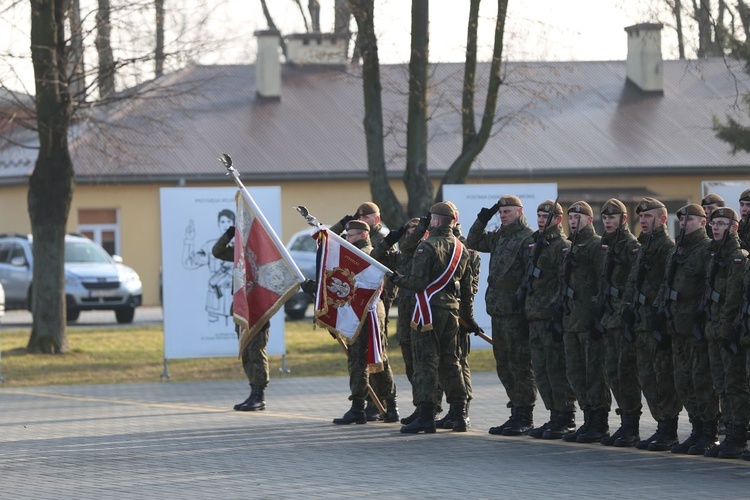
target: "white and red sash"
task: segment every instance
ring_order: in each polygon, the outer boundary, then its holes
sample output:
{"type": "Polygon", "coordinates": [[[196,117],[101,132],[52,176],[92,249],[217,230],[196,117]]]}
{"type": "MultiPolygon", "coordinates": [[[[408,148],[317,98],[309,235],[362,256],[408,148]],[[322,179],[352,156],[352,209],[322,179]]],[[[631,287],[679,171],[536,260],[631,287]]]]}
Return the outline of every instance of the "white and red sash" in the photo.
{"type": "Polygon", "coordinates": [[[416,293],[416,304],[411,323],[412,328],[421,331],[428,331],[433,329],[432,322],[432,313],[430,305],[430,300],[432,296],[444,288],[452,278],[462,255],[463,246],[459,239],[455,237],[455,244],[451,258],[447,267],[438,278],[428,285],[423,291],[416,293]]]}

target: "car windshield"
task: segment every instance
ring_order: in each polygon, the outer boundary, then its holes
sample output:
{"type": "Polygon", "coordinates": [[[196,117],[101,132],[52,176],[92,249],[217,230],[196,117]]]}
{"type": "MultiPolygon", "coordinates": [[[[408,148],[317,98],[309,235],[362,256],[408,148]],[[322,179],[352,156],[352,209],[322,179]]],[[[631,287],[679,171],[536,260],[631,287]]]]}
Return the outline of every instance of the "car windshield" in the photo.
{"type": "Polygon", "coordinates": [[[294,240],[290,246],[289,251],[309,252],[316,252],[317,248],[316,240],[311,237],[312,236],[306,234],[298,237],[294,240]]]}
{"type": "Polygon", "coordinates": [[[92,242],[78,240],[74,241],[65,241],[65,263],[111,263],[112,261],[104,249],[92,242]]]}

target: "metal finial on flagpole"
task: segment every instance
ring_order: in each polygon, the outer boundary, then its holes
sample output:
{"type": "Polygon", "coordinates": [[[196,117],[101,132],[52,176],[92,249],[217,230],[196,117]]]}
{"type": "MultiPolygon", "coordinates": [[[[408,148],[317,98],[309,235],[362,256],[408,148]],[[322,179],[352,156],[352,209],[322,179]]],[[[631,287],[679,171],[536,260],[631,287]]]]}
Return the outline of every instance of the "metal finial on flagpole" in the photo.
{"type": "Polygon", "coordinates": [[[240,176],[239,172],[233,168],[233,162],[231,157],[228,154],[224,153],[217,159],[225,166],[227,170],[227,175],[233,175],[238,181],[240,176]]]}

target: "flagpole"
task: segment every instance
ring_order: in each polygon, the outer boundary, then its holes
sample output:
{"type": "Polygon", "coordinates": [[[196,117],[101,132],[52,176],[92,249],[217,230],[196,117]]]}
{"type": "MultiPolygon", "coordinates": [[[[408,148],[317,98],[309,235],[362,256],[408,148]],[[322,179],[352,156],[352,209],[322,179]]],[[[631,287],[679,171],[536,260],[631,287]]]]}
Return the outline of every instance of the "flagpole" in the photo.
{"type": "Polygon", "coordinates": [[[232,175],[244,198],[254,211],[256,216],[272,239],[279,250],[290,265],[300,282],[304,282],[306,279],[289,253],[285,246],[281,241],[244,185],[241,181],[239,172],[233,168],[231,158],[228,154],[223,154],[220,160],[225,166],[228,171],[227,175],[232,175]]]}

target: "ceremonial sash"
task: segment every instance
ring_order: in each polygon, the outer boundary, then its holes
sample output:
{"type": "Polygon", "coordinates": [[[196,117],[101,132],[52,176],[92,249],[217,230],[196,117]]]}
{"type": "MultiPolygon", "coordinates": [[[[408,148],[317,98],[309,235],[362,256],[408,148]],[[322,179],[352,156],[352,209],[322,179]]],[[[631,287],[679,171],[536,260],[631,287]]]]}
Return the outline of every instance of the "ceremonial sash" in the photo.
{"type": "Polygon", "coordinates": [[[370,306],[366,319],[368,326],[368,333],[369,335],[367,349],[367,369],[368,373],[378,373],[384,371],[383,354],[380,326],[377,314],[377,300],[370,306]]]}
{"type": "Polygon", "coordinates": [[[459,239],[456,238],[452,256],[447,267],[440,276],[426,287],[423,291],[416,293],[416,304],[411,323],[412,327],[420,331],[428,331],[433,329],[432,322],[432,314],[430,304],[430,300],[432,296],[444,288],[453,276],[460,260],[462,254],[463,246],[459,239]],[[419,328],[421,324],[422,328],[419,328]]]}

